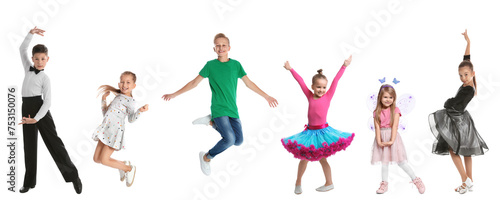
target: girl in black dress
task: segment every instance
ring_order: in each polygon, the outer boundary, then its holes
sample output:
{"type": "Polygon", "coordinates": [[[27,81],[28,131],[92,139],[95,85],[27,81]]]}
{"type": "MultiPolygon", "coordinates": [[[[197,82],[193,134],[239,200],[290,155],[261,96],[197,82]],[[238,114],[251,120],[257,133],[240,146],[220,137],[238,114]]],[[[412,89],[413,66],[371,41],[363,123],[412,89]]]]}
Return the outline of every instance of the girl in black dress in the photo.
{"type": "Polygon", "coordinates": [[[462,195],[468,191],[472,191],[473,182],[472,181],[472,160],[471,156],[480,155],[484,155],[484,150],[488,150],[488,147],[475,128],[474,123],[469,113],[465,109],[467,105],[477,93],[477,87],[473,65],[470,61],[470,41],[467,34],[467,29],[463,34],[467,43],[467,45],[463,61],[459,64],[459,74],[460,78],[463,83],[460,87],[455,97],[447,100],[444,105],[445,109],[439,110],[429,115],[429,120],[431,131],[437,137],[432,150],[433,154],[444,155],[450,154],[455,165],[461,176],[463,184],[454,190],[462,195]],[[460,155],[464,157],[465,170],[460,155]]]}

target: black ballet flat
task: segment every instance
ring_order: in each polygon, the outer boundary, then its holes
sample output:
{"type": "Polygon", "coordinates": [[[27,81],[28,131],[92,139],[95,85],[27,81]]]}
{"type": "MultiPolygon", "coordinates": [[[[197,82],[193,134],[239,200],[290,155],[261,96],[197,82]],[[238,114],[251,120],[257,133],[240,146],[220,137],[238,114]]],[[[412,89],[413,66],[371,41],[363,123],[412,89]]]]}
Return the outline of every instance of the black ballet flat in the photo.
{"type": "Polygon", "coordinates": [[[82,183],[80,179],[81,178],[77,178],[74,182],[73,180],[73,185],[75,190],[77,194],[81,194],[82,190],[82,183]]]}
{"type": "Polygon", "coordinates": [[[21,193],[25,193],[29,191],[29,190],[34,188],[34,186],[32,187],[24,187],[24,186],[20,188],[19,192],[21,193]]]}

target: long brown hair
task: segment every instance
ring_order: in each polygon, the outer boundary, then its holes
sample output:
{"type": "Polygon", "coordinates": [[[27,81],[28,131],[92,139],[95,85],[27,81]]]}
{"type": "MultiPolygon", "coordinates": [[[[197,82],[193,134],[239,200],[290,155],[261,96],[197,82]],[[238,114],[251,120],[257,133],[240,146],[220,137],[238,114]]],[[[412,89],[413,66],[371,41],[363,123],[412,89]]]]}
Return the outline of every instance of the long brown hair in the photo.
{"type": "Polygon", "coordinates": [[[324,70],[320,69],[316,71],[319,73],[315,75],[314,75],[312,79],[312,84],[314,85],[317,79],[323,79],[327,80],[326,76],[324,75],[323,75],[322,71],[324,70]]]}
{"type": "Polygon", "coordinates": [[[395,115],[396,101],[397,97],[395,89],[390,85],[389,84],[385,84],[381,86],[379,91],[377,101],[377,105],[375,111],[375,116],[376,122],[377,122],[379,126],[381,123],[380,117],[383,106],[381,102],[383,94],[386,92],[393,97],[393,102],[390,106],[390,113],[391,119],[390,124],[391,128],[392,128],[394,121],[395,115]]]}
{"type": "MultiPolygon", "coordinates": [[[[112,92],[115,96],[116,95],[121,93],[120,89],[114,87],[109,85],[101,85],[98,89],[98,96],[102,95],[103,94],[108,92],[112,92]]],[[[120,79],[125,75],[131,75],[134,82],[135,84],[136,80],[136,76],[133,72],[127,71],[126,71],[121,74],[120,79]]],[[[132,93],[131,94],[132,96],[132,93]]]]}
{"type": "MultiPolygon", "coordinates": [[[[463,67],[469,67],[472,72],[474,72],[473,64],[472,64],[470,60],[465,60],[461,62],[459,66],[459,69],[463,67]]],[[[476,80],[474,75],[473,80],[475,92],[474,96],[475,95],[477,95],[477,85],[476,80]]]]}

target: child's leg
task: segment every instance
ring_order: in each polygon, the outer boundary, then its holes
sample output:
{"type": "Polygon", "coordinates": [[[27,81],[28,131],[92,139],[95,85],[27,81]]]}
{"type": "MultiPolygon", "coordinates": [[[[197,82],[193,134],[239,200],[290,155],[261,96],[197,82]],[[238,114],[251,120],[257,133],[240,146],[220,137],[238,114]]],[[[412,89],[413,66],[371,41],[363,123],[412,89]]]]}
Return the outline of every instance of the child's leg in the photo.
{"type": "Polygon", "coordinates": [[[224,151],[231,146],[235,144],[235,134],[232,127],[230,122],[229,117],[225,116],[222,117],[214,118],[215,127],[217,131],[221,134],[222,139],[213,147],[208,152],[206,156],[207,160],[204,161],[208,161],[207,162],[215,157],[215,156],[224,151]]]}
{"type": "Polygon", "coordinates": [[[301,185],[301,181],[302,177],[305,172],[306,168],[307,168],[308,160],[302,160],[299,162],[297,178],[296,182],[296,186],[300,186],[301,185]]]}
{"type": "Polygon", "coordinates": [[[113,168],[122,170],[126,172],[127,172],[131,171],[131,167],[124,164],[124,162],[116,160],[110,157],[111,155],[115,150],[112,148],[106,145],[103,145],[103,148],[102,148],[100,157],[101,161],[102,164],[113,168]]]}
{"type": "Polygon", "coordinates": [[[465,167],[467,176],[468,177],[471,179],[472,182],[472,160],[471,156],[464,156],[465,167]]]}
{"type": "Polygon", "coordinates": [[[465,182],[467,178],[467,174],[466,173],[461,159],[460,156],[455,154],[451,148],[450,148],[449,152],[454,163],[461,177],[463,183],[464,182],[465,182]]]}
{"type": "Polygon", "coordinates": [[[58,137],[55,124],[51,115],[50,111],[48,111],[45,116],[38,123],[37,121],[37,126],[40,132],[40,134],[48,150],[57,166],[64,178],[66,182],[73,182],[79,179],[78,171],[76,167],[72,162],[62,140],[58,137]]]}
{"type": "Polygon", "coordinates": [[[95,151],[93,158],[94,162],[99,163],[101,163],[102,159],[101,161],[101,155],[104,144],[99,140],[97,145],[95,151]]]}
{"type": "Polygon", "coordinates": [[[230,117],[229,119],[235,136],[235,140],[234,145],[237,146],[241,145],[243,141],[243,136],[241,122],[239,118],[232,118],[230,117]]]}
{"type": "Polygon", "coordinates": [[[333,184],[332,179],[331,167],[330,166],[328,163],[326,158],[322,158],[320,161],[320,162],[322,166],[326,181],[325,186],[328,186],[333,184]]]}
{"type": "Polygon", "coordinates": [[[413,170],[412,169],[408,164],[409,163],[402,163],[398,164],[399,166],[400,167],[409,175],[412,180],[416,179],[416,177],[413,170]]]}
{"type": "Polygon", "coordinates": [[[382,181],[384,182],[388,182],[388,171],[389,167],[388,164],[383,164],[381,168],[382,174],[382,181]]]}

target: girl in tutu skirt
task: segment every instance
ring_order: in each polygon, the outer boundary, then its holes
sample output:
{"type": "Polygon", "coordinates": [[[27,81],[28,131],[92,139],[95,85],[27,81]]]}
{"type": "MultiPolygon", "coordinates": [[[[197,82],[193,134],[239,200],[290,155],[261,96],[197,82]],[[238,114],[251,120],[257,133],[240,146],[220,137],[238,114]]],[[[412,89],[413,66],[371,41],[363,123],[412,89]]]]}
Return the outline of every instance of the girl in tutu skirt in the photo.
{"type": "Polygon", "coordinates": [[[293,70],[287,61],[284,67],[291,72],[293,76],[299,84],[302,90],[306,96],[309,102],[308,117],[309,122],[304,131],[295,135],[285,138],[281,140],[285,148],[297,158],[301,160],[299,164],[295,190],[296,194],[302,194],[301,183],[301,178],[305,171],[309,161],[320,161],[326,178],[326,183],[322,186],[316,189],[317,191],[324,192],[331,190],[333,186],[331,173],[331,169],[327,161],[328,157],[349,146],[354,137],[354,133],[343,132],[330,127],[326,121],[329,106],[339,80],[346,68],[351,62],[352,56],[346,60],[334,79],[328,91],[326,90],[327,84],[327,79],[322,73],[321,68],[313,78],[312,93],[307,87],[300,75],[293,70]]]}
{"type": "Polygon", "coordinates": [[[384,194],[388,189],[388,167],[389,163],[396,163],[411,177],[412,181],[417,187],[418,190],[422,195],[425,191],[425,187],[420,178],[416,177],[413,171],[407,162],[407,158],[404,145],[399,133],[398,134],[399,121],[401,113],[398,107],[396,107],[396,93],[394,89],[391,85],[386,84],[381,86],[378,95],[376,108],[373,114],[374,116],[374,123],[376,136],[374,140],[372,152],[372,158],[371,163],[374,164],[382,163],[382,181],[379,188],[376,192],[378,194],[384,194]]]}
{"type": "Polygon", "coordinates": [[[120,176],[120,180],[123,181],[126,179],[126,184],[129,188],[133,183],[135,176],[136,167],[128,161],[119,161],[110,157],[113,152],[121,150],[124,146],[123,141],[125,126],[125,119],[128,115],[128,121],[131,123],[138,119],[141,113],[148,110],[148,104],[145,105],[137,110],[135,110],[135,101],[132,97],[132,91],[136,86],[136,75],[131,72],[127,71],[121,74],[120,79],[119,88],[117,89],[108,85],[103,85],[99,87],[102,98],[101,107],[104,118],[101,125],[94,131],[92,138],[98,142],[93,159],[97,163],[102,163],[102,164],[119,170],[120,176]],[[106,98],[111,92],[113,92],[116,96],[108,106],[106,102],[106,98]]]}
{"type": "Polygon", "coordinates": [[[444,105],[445,109],[439,110],[429,115],[429,122],[431,130],[436,138],[432,151],[434,154],[443,155],[450,154],[455,165],[461,177],[463,184],[454,190],[462,195],[468,191],[472,191],[473,182],[472,181],[472,161],[471,156],[484,154],[484,149],[488,150],[488,147],[475,128],[474,123],[469,113],[465,109],[468,104],[477,93],[477,86],[475,78],[475,74],[472,63],[470,61],[470,41],[466,31],[461,35],[464,35],[467,45],[464,58],[458,67],[460,79],[463,83],[460,87],[455,97],[447,100],[444,105]],[[464,156],[465,170],[460,156],[460,155],[464,156]]]}

